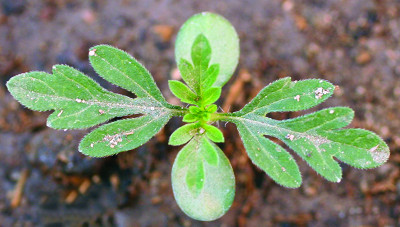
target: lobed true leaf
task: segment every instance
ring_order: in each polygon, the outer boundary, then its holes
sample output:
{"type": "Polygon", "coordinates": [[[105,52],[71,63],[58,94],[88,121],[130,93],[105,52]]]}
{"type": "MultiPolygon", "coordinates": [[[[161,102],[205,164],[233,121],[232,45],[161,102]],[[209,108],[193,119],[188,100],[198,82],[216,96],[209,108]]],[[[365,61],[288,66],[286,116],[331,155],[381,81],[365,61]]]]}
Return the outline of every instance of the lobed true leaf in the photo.
{"type": "Polygon", "coordinates": [[[53,75],[42,72],[32,72],[26,73],[13,77],[7,82],[7,86],[12,95],[22,104],[33,110],[41,111],[56,110],[48,117],[47,126],[58,129],[79,129],[91,127],[107,121],[112,118],[126,115],[142,113],[151,113],[155,110],[161,108],[160,104],[146,98],[134,99],[107,91],[93,80],[74,68],[64,65],[55,65],[53,68],[53,75]]]}
{"type": "Polygon", "coordinates": [[[274,112],[299,111],[311,108],[323,102],[333,94],[335,86],[327,81],[318,79],[312,79],[297,81],[291,81],[291,77],[286,77],[272,83],[261,90],[256,97],[241,110],[235,113],[237,116],[252,113],[260,115],[266,115],[267,113],[274,112]]]}
{"type": "MultiPolygon", "coordinates": [[[[238,128],[247,128],[252,134],[273,136],[283,141],[301,157],[316,171],[329,181],[337,182],[341,181],[342,173],[340,166],[333,158],[333,156],[350,165],[360,168],[373,168],[385,163],[389,156],[389,149],[384,141],[374,133],[369,131],[358,129],[340,129],[350,123],[354,115],[350,108],[342,107],[335,107],[326,109],[294,119],[279,121],[254,114],[250,114],[240,117],[235,117],[233,121],[237,123],[238,128]]],[[[250,138],[241,138],[244,142],[250,138]]],[[[245,132],[244,136],[248,136],[245,132]]]]}
{"type": "Polygon", "coordinates": [[[96,72],[107,81],[121,87],[134,93],[139,97],[148,97],[161,104],[168,106],[168,105],[147,69],[142,66],[139,62],[126,52],[108,45],[98,45],[90,48],[89,55],[89,59],[96,72]]]}
{"type": "Polygon", "coordinates": [[[137,118],[121,120],[101,126],[85,136],[79,144],[79,150],[84,154],[93,157],[103,157],[113,155],[118,153],[136,148],[142,145],[155,135],[167,123],[171,116],[168,112],[163,112],[156,116],[151,115],[147,115],[137,118]]]}

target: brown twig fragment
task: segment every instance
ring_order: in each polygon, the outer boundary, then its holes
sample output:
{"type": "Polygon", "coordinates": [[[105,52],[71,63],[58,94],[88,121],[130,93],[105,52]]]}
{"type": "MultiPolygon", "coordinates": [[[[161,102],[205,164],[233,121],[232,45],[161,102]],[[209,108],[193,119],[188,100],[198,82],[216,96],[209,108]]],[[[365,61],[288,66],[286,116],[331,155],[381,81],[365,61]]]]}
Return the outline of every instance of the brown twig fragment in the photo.
{"type": "Polygon", "coordinates": [[[24,186],[27,179],[29,173],[28,169],[25,169],[21,171],[21,174],[19,179],[16,185],[14,190],[13,195],[11,202],[11,207],[14,208],[18,207],[20,204],[22,198],[24,186]]]}

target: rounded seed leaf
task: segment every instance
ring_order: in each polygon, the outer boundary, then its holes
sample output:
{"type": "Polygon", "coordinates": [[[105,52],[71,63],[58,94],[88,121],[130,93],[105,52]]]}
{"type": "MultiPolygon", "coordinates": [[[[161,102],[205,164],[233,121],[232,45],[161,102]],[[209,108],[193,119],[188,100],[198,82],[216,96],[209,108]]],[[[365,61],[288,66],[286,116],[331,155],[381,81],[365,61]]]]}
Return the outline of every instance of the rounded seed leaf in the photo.
{"type": "Polygon", "coordinates": [[[235,192],[235,181],[232,168],[227,158],[224,154],[221,149],[204,136],[193,138],[178,154],[175,160],[172,170],[172,183],[174,195],[177,202],[182,211],[192,218],[201,221],[210,221],[215,220],[225,214],[230,207],[233,201],[235,192]]]}
{"type": "Polygon", "coordinates": [[[192,62],[191,52],[192,46],[196,38],[199,34],[203,34],[208,40],[210,44],[212,52],[210,64],[219,64],[219,74],[213,86],[222,86],[229,80],[237,66],[239,55],[239,38],[234,28],[230,23],[230,22],[223,17],[217,14],[206,12],[194,15],[184,23],[179,32],[176,40],[175,53],[175,57],[178,64],[181,59],[184,59],[192,62]]]}

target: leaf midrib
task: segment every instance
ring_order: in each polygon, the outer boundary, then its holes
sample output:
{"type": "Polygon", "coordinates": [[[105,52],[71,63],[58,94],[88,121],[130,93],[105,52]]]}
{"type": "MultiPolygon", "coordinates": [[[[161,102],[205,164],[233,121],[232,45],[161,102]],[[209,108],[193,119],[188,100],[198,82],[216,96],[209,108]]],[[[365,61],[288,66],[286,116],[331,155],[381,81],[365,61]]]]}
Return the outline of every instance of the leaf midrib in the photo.
{"type": "MultiPolygon", "coordinates": [[[[81,86],[85,89],[90,96],[92,96],[93,100],[95,97],[88,87],[86,86],[80,82],[76,81],[76,80],[71,78],[67,76],[66,75],[65,73],[60,70],[56,72],[62,74],[64,78],[71,81],[71,82],[81,86]]],[[[97,82],[92,81],[95,83],[97,82]]]]}
{"type": "MultiPolygon", "coordinates": [[[[235,119],[241,122],[244,124],[242,120],[243,119],[254,124],[260,124],[266,127],[272,128],[276,128],[277,130],[278,131],[285,132],[285,134],[295,134],[305,137],[304,135],[310,135],[310,134],[317,138],[326,140],[331,142],[334,143],[342,144],[353,147],[353,148],[357,148],[359,149],[360,147],[355,146],[351,144],[345,143],[341,143],[331,140],[328,139],[317,134],[309,133],[311,134],[305,133],[310,131],[313,132],[316,130],[308,130],[304,132],[299,132],[288,129],[284,127],[279,127],[275,125],[269,124],[268,123],[255,120],[252,120],[248,118],[242,117],[238,117],[230,116],[225,120],[233,119],[231,120],[235,120],[235,119]]],[[[335,131],[333,130],[325,130],[328,131],[335,131]]],[[[365,148],[360,148],[363,149],[367,149],[365,148]]],[[[264,133],[267,134],[269,133],[264,133]]]]}
{"type": "MultiPolygon", "coordinates": [[[[124,103],[108,102],[97,100],[82,100],[84,101],[79,104],[97,105],[101,107],[106,107],[113,108],[118,107],[116,108],[121,108],[142,109],[146,109],[151,110],[151,108],[154,108],[154,110],[159,109],[165,110],[167,108],[163,107],[155,106],[148,107],[150,106],[144,106],[128,104],[124,103]]],[[[21,91],[19,92],[27,92],[33,94],[35,94],[35,97],[44,98],[50,97],[54,100],[59,100],[70,101],[76,103],[77,103],[76,98],[70,98],[48,94],[45,94],[26,89],[22,88],[23,87],[19,87],[14,89],[19,90],[21,91]]],[[[61,108],[51,108],[54,109],[63,109],[61,108]]]]}
{"type": "MultiPolygon", "coordinates": [[[[270,113],[267,111],[269,111],[268,107],[278,102],[281,102],[287,100],[295,98],[293,97],[284,97],[286,98],[279,99],[267,104],[264,106],[259,106],[260,103],[258,103],[256,107],[251,111],[241,116],[245,116],[253,113],[258,110],[263,109],[261,108],[266,107],[266,111],[265,115],[266,114],[270,113]]],[[[314,92],[310,92],[308,93],[303,93],[302,96],[309,96],[314,92]]],[[[282,88],[273,92],[268,94],[269,95],[271,95],[283,89],[285,87],[282,87],[282,88]]],[[[266,95],[262,98],[266,98],[268,96],[266,95]]],[[[323,100],[323,98],[320,99],[323,100]]]]}
{"type": "MultiPolygon", "coordinates": [[[[135,84],[138,87],[145,93],[155,101],[161,104],[161,102],[155,97],[151,94],[138,83],[134,80],[128,75],[122,71],[118,68],[112,65],[112,64],[105,60],[106,59],[98,55],[97,57],[99,57],[102,61],[106,63],[110,66],[115,70],[119,72],[125,77],[135,84]]],[[[122,59],[117,56],[120,60],[122,63],[122,59]]]]}
{"type": "MultiPolygon", "coordinates": [[[[259,105],[262,100],[263,99],[269,95],[273,94],[285,88],[290,85],[291,81],[287,84],[284,84],[283,86],[278,89],[271,92],[267,94],[262,97],[259,98],[258,103],[257,103],[255,108],[249,112],[246,113],[240,116],[244,116],[243,117],[256,111],[257,110],[261,109],[262,107],[259,106],[259,105]]],[[[253,99],[258,97],[256,96],[253,99]]],[[[270,105],[273,104],[272,102],[270,105]]]]}

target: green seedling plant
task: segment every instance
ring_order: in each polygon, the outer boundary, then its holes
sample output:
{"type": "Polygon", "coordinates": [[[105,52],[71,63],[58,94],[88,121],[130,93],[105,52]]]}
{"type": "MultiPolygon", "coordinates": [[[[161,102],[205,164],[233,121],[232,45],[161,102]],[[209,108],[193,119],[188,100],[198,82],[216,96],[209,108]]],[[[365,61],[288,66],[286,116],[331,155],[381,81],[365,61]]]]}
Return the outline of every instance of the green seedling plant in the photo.
{"type": "Polygon", "coordinates": [[[239,111],[231,113],[217,112],[218,107],[214,103],[219,99],[223,85],[230,79],[238,63],[239,51],[239,39],[233,26],[221,16],[211,13],[202,13],[193,16],[183,25],[177,36],[175,54],[178,67],[183,81],[169,80],[170,91],[189,107],[183,107],[169,104],[162,95],[149,72],[134,58],[122,50],[106,45],[93,46],[89,52],[89,59],[96,72],[103,78],[111,83],[134,93],[138,97],[132,98],[107,91],[93,80],[74,68],[64,65],[55,65],[51,74],[43,72],[30,72],[21,74],[10,79],[7,84],[10,93],[23,105],[33,110],[40,111],[55,110],[47,119],[47,126],[56,129],[83,129],[95,126],[117,117],[141,114],[139,117],[119,120],[98,127],[84,137],[79,145],[79,152],[92,157],[105,157],[136,148],[147,142],[174,116],[181,116],[186,124],[179,128],[170,136],[169,145],[184,145],[176,157],[172,169],[172,185],[175,198],[180,208],[189,216],[196,220],[209,221],[217,219],[227,212],[234,200],[235,188],[235,178],[230,162],[217,144],[224,142],[224,136],[215,123],[221,121],[235,123],[247,153],[251,161],[277,183],[287,188],[298,188],[303,181],[295,158],[280,145],[264,136],[275,137],[284,143],[328,181],[339,182],[343,176],[338,160],[356,168],[365,169],[375,168],[386,162],[389,156],[389,148],[381,138],[372,132],[363,129],[343,128],[349,125],[354,116],[353,110],[347,107],[331,107],[292,119],[276,120],[265,116],[269,113],[306,110],[323,102],[333,94],[335,87],[330,82],[319,79],[312,79],[293,81],[289,77],[277,80],[264,88],[246,105],[239,111]]]}

